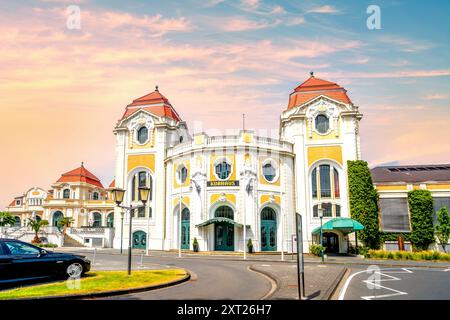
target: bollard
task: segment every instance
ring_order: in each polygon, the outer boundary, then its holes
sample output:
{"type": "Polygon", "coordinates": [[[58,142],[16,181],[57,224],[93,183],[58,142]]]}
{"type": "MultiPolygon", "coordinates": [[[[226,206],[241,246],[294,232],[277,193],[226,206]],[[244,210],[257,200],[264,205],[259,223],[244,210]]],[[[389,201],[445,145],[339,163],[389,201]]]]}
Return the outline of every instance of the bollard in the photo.
{"type": "Polygon", "coordinates": [[[92,265],[95,265],[96,255],[96,248],[94,248],[94,252],[93,257],[92,265]]]}

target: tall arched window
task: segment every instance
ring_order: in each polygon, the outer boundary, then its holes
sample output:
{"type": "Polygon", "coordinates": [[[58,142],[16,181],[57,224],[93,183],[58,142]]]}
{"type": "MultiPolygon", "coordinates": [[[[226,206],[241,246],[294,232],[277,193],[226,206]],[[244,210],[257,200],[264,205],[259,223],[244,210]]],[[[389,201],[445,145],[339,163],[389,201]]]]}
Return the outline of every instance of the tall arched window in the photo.
{"type": "Polygon", "coordinates": [[[327,217],[340,216],[340,185],[339,172],[336,166],[326,164],[320,164],[311,170],[311,183],[313,206],[313,217],[317,218],[319,216],[318,209],[320,204],[323,211],[323,217],[327,217]]]}
{"type": "Polygon", "coordinates": [[[140,171],[133,176],[131,184],[131,197],[132,201],[139,201],[140,197],[138,189],[140,187],[147,187],[151,189],[149,195],[149,200],[152,200],[152,187],[153,187],[151,175],[148,172],[144,171],[140,171]]]}
{"type": "Polygon", "coordinates": [[[184,165],[180,165],[177,171],[177,175],[178,183],[183,184],[185,183],[188,175],[188,171],[186,167],[184,165]]]}
{"type": "Polygon", "coordinates": [[[318,132],[322,134],[324,134],[328,132],[330,126],[329,119],[326,115],[321,114],[315,117],[315,127],[318,132]]]}
{"type": "Polygon", "coordinates": [[[147,127],[143,126],[137,132],[137,139],[140,144],[141,144],[145,143],[148,139],[148,131],[147,127]]]}
{"type": "Polygon", "coordinates": [[[70,197],[70,190],[68,189],[64,189],[63,192],[63,199],[69,199],[70,197]]]}

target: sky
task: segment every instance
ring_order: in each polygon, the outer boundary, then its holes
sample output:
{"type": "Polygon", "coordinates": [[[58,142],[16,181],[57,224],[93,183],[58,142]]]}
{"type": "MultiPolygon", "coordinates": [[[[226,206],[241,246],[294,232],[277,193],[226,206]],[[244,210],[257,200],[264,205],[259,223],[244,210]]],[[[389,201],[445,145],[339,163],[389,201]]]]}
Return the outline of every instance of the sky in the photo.
{"type": "Polygon", "coordinates": [[[428,1],[375,0],[320,1],[218,0],[144,1],[34,0],[12,1],[0,0],[0,209],[35,185],[48,189],[63,173],[78,167],[81,162],[107,186],[114,177],[115,147],[114,126],[132,100],[153,91],[156,84],[187,123],[192,133],[202,131],[212,134],[229,134],[241,127],[241,113],[246,113],[246,127],[264,136],[277,136],[280,113],[287,107],[289,94],[314,71],[316,77],[338,83],[346,88],[351,99],[364,115],[360,127],[363,158],[371,165],[450,163],[450,1],[428,1]],[[367,23],[373,12],[366,13],[370,4],[380,8],[380,28],[368,28],[367,23]]]}

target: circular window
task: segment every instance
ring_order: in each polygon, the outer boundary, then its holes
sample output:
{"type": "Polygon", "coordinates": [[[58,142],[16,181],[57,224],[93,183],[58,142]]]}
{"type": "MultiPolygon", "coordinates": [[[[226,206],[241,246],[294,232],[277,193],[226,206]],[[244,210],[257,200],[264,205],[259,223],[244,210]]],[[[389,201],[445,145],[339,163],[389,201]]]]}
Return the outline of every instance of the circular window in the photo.
{"type": "Polygon", "coordinates": [[[218,161],[215,166],[215,171],[216,177],[220,180],[227,180],[231,175],[231,165],[225,158],[218,161]]]}
{"type": "Polygon", "coordinates": [[[315,127],[318,132],[322,134],[324,134],[328,132],[330,127],[329,119],[326,115],[320,114],[315,119],[315,127]]]}
{"type": "Polygon", "coordinates": [[[183,184],[185,183],[187,178],[188,172],[187,168],[183,165],[181,165],[178,167],[177,174],[178,183],[183,184]]]}
{"type": "Polygon", "coordinates": [[[271,160],[266,160],[262,165],[262,173],[267,182],[273,182],[277,180],[277,168],[275,163],[271,160]]]}
{"type": "Polygon", "coordinates": [[[144,144],[148,139],[148,131],[147,127],[141,127],[137,132],[137,139],[140,144],[144,144]]]}

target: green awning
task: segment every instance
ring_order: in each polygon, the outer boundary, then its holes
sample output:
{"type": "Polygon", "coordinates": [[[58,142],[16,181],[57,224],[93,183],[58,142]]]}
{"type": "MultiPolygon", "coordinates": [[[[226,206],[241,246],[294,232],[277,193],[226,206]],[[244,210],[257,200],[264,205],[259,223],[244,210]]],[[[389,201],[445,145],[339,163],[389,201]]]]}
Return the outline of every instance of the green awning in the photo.
{"type": "MultiPolygon", "coordinates": [[[[364,226],[360,223],[357,221],[350,218],[338,217],[339,218],[334,218],[330,220],[323,224],[322,229],[322,231],[327,231],[338,230],[344,233],[351,233],[355,231],[363,230],[364,226]]],[[[312,230],[312,234],[316,234],[320,233],[320,226],[312,230]]]]}
{"type": "Polygon", "coordinates": [[[222,222],[234,225],[241,228],[243,227],[243,225],[238,223],[235,221],[231,219],[223,217],[215,217],[197,225],[195,226],[198,227],[202,227],[207,226],[211,224],[218,223],[222,222]]]}

